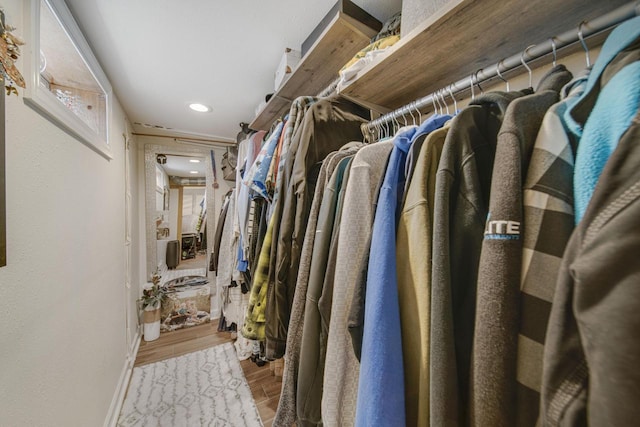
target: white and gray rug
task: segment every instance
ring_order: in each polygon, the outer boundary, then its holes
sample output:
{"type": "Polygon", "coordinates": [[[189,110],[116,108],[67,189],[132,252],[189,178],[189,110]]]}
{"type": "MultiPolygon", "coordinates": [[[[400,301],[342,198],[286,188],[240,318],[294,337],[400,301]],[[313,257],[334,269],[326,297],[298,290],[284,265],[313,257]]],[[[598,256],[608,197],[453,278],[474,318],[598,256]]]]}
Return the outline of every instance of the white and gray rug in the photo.
{"type": "Polygon", "coordinates": [[[199,276],[206,277],[207,273],[206,268],[194,268],[196,269],[172,270],[167,270],[161,273],[161,285],[172,280],[180,277],[191,276],[199,276]]]}
{"type": "Polygon", "coordinates": [[[214,347],[166,360],[134,368],[129,388],[118,422],[119,427],[167,426],[168,427],[191,426],[234,427],[238,426],[259,427],[263,426],[251,392],[245,378],[232,343],[226,343],[214,347]]]}

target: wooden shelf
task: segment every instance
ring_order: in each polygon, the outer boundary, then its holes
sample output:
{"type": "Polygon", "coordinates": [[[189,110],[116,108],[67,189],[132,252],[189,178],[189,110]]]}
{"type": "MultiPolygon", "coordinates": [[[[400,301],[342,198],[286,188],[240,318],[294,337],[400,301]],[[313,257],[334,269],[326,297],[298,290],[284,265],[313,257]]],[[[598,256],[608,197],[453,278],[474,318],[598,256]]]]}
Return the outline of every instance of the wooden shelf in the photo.
{"type": "Polygon", "coordinates": [[[352,83],[341,90],[340,94],[367,107],[383,112],[398,108],[472,74],[478,70],[494,65],[502,59],[523,50],[529,45],[543,42],[552,36],[578,27],[581,21],[595,18],[625,4],[629,0],[565,0],[561,1],[545,0],[452,0],[439,11],[426,20],[392,47],[384,57],[366,67],[352,83]]]}
{"type": "Polygon", "coordinates": [[[329,16],[328,24],[301,60],[291,76],[269,101],[266,106],[252,122],[249,127],[255,130],[268,130],[275,119],[282,116],[296,97],[306,95],[315,96],[338,77],[339,70],[359,51],[370,43],[370,39],[377,34],[381,27],[381,23],[350,2],[340,0],[332,10],[333,17],[329,16]]]}

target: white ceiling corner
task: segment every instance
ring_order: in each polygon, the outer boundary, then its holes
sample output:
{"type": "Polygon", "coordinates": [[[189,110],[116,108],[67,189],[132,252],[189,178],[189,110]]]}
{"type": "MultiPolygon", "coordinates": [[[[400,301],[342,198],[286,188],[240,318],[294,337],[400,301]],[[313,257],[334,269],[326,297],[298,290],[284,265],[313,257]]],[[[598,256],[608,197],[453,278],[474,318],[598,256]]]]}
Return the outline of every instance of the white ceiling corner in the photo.
{"type": "MultiPolygon", "coordinates": [[[[154,134],[190,134],[232,142],[239,130],[238,123],[252,121],[256,107],[267,93],[273,92],[274,74],[285,48],[300,49],[301,44],[335,3],[335,0],[301,1],[291,0],[261,1],[239,0],[66,0],[80,27],[109,78],[117,96],[131,122],[161,127],[152,129],[154,134]],[[212,106],[212,112],[198,114],[186,108],[192,101],[212,106]]],[[[354,2],[382,22],[401,9],[401,0],[358,0],[354,2]]],[[[151,129],[147,126],[134,125],[134,131],[145,133],[151,129]]]]}

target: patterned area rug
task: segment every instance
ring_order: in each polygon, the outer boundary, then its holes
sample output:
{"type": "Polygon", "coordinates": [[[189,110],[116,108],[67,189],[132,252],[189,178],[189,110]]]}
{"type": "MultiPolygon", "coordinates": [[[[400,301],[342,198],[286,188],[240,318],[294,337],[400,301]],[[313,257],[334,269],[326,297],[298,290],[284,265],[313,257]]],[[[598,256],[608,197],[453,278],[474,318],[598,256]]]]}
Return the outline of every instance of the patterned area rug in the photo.
{"type": "Polygon", "coordinates": [[[237,427],[235,426],[259,427],[263,426],[250,390],[245,378],[232,343],[226,343],[208,349],[139,367],[134,368],[128,392],[117,424],[122,427],[145,426],[190,427],[194,426],[237,427]]]}
{"type": "Polygon", "coordinates": [[[195,268],[197,269],[174,270],[167,270],[161,273],[161,285],[167,282],[180,277],[189,276],[201,276],[206,277],[207,273],[205,268],[195,268]]]}

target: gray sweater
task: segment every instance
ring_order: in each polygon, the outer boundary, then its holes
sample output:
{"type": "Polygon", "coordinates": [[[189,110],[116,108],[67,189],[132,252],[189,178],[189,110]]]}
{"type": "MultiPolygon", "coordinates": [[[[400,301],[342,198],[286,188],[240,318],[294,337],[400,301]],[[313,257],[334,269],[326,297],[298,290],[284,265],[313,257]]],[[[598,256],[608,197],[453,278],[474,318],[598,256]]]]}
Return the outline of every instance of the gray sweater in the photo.
{"type": "Polygon", "coordinates": [[[324,426],[337,427],[348,427],[354,425],[359,373],[359,364],[351,348],[350,337],[347,330],[349,307],[355,287],[365,278],[371,235],[371,231],[378,191],[393,144],[389,141],[365,146],[355,156],[351,167],[345,195],[339,232],[330,323],[329,327],[323,384],[322,413],[324,426]]]}
{"type": "Polygon", "coordinates": [[[475,290],[479,257],[484,226],[488,209],[490,183],[497,137],[508,103],[524,94],[521,92],[494,92],[480,96],[454,118],[443,148],[436,179],[434,206],[434,227],[432,251],[432,277],[430,343],[430,417],[432,426],[457,426],[467,424],[469,376],[475,307],[475,290]]]}
{"type": "Polygon", "coordinates": [[[549,107],[558,101],[561,88],[571,80],[572,74],[559,64],[542,79],[536,93],[515,100],[509,104],[498,137],[491,186],[489,209],[480,259],[477,288],[476,313],[473,348],[471,416],[472,426],[515,426],[516,366],[517,342],[520,320],[520,307],[519,300],[522,253],[521,229],[523,217],[523,174],[527,168],[535,140],[543,118],[549,107]]]}

